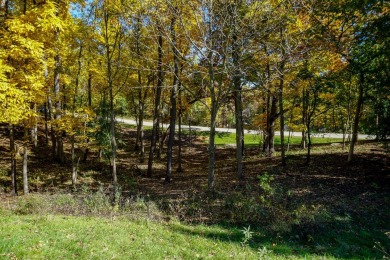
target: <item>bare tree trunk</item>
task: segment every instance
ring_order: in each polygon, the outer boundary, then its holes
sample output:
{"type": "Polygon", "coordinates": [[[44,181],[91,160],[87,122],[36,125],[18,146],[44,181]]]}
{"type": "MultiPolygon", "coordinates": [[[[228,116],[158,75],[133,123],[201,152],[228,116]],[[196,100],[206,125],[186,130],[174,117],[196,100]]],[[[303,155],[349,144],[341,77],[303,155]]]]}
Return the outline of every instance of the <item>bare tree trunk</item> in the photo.
{"type": "MultiPolygon", "coordinates": [[[[37,117],[34,117],[34,124],[31,129],[31,141],[34,147],[35,148],[36,148],[38,144],[38,140],[37,123],[37,117]]],[[[35,102],[33,105],[33,110],[36,115],[37,112],[37,106],[35,102]]]]}
{"type": "Polygon", "coordinates": [[[76,136],[72,135],[71,140],[71,152],[72,170],[72,185],[75,187],[77,180],[77,168],[75,160],[76,159],[75,152],[75,137],[76,136]]]}
{"type": "Polygon", "coordinates": [[[88,105],[91,109],[92,105],[92,74],[89,70],[88,75],[87,87],[88,97],[88,105]]]}
{"type": "MultiPolygon", "coordinates": [[[[55,106],[55,113],[54,117],[58,120],[61,119],[62,109],[60,95],[60,73],[61,59],[59,54],[56,54],[55,59],[54,80],[54,84],[55,106]]],[[[54,131],[56,131],[53,135],[55,136],[54,140],[56,143],[54,147],[55,153],[55,157],[59,163],[64,163],[65,161],[63,148],[62,131],[58,131],[58,129],[54,129],[54,131]]],[[[59,37],[58,34],[57,37],[59,37]]]]}
{"type": "Polygon", "coordinates": [[[49,138],[48,121],[48,111],[49,109],[48,102],[45,102],[44,107],[44,111],[45,127],[45,141],[47,147],[49,144],[49,138]]]}
{"type": "Polygon", "coordinates": [[[191,123],[191,111],[188,116],[189,133],[189,147],[191,151],[192,145],[192,138],[191,123]]]}
{"type": "MultiPolygon", "coordinates": [[[[136,143],[134,149],[135,151],[139,151],[140,161],[142,164],[144,161],[144,134],[143,129],[144,109],[144,105],[145,105],[143,93],[143,85],[141,73],[141,69],[138,69],[137,73],[138,79],[138,83],[139,87],[137,93],[138,91],[138,102],[136,105],[133,94],[132,95],[137,124],[137,130],[136,143]]],[[[137,57],[141,59],[140,39],[141,41],[141,27],[142,25],[140,16],[137,16],[136,20],[135,29],[136,49],[137,57]]]]}
{"type": "MultiPolygon", "coordinates": [[[[303,90],[302,93],[302,125],[305,126],[307,125],[306,118],[307,120],[307,112],[308,114],[306,102],[305,90],[303,90]]],[[[302,149],[306,149],[306,142],[307,138],[306,131],[304,128],[302,131],[302,137],[300,146],[302,149]]]]}
{"type": "Polygon", "coordinates": [[[285,56],[285,50],[283,35],[283,27],[280,32],[281,36],[282,54],[280,67],[280,71],[281,75],[280,76],[279,97],[279,106],[280,126],[280,130],[281,150],[281,161],[282,167],[286,165],[285,149],[284,130],[284,112],[283,99],[284,79],[284,74],[285,60],[284,62],[285,56]]]}
{"type": "MultiPolygon", "coordinates": [[[[208,72],[210,80],[210,85],[209,90],[210,88],[211,104],[210,126],[209,145],[208,150],[209,154],[208,177],[208,191],[214,191],[215,187],[215,135],[216,121],[218,109],[214,83],[214,65],[213,60],[214,56],[212,51],[210,51],[208,57],[209,66],[208,67],[208,72]]],[[[211,34],[212,26],[210,22],[209,28],[209,32],[211,34]]],[[[211,39],[209,45],[213,46],[211,39]]]]}
{"type": "Polygon", "coordinates": [[[156,154],[157,159],[161,160],[161,157],[164,145],[167,135],[167,134],[165,131],[169,130],[169,125],[165,130],[164,127],[163,116],[162,112],[164,109],[164,101],[161,105],[159,121],[159,127],[157,131],[157,145],[158,143],[157,152],[157,156],[156,154]]]}
{"type": "Polygon", "coordinates": [[[345,131],[345,133],[343,132],[343,151],[345,150],[346,144],[345,138],[346,140],[350,142],[350,132],[349,130],[351,123],[350,124],[351,118],[351,86],[349,83],[348,92],[348,98],[347,115],[347,120],[345,125],[345,129],[343,131],[345,131]],[[348,134],[347,138],[346,138],[347,132],[348,134]]]}
{"type": "Polygon", "coordinates": [[[25,127],[24,134],[23,151],[24,149],[23,160],[23,190],[25,195],[29,194],[28,179],[28,164],[27,166],[28,160],[28,131],[27,127],[25,127]]]}
{"type": "Polygon", "coordinates": [[[215,138],[216,130],[215,132],[216,125],[216,121],[217,111],[216,104],[212,104],[211,111],[211,119],[210,128],[209,143],[208,150],[209,156],[208,183],[208,187],[209,191],[214,191],[215,185],[215,138]]]}
{"type": "Polygon", "coordinates": [[[11,164],[11,173],[12,189],[11,194],[16,196],[18,194],[17,191],[16,169],[16,154],[14,136],[14,127],[13,125],[9,125],[10,137],[10,146],[11,164]]]}
{"type": "Polygon", "coordinates": [[[170,182],[172,169],[173,150],[174,140],[175,128],[177,112],[176,104],[177,98],[177,91],[179,83],[179,57],[176,40],[176,35],[175,28],[176,18],[175,16],[177,12],[177,8],[174,8],[174,14],[171,20],[171,34],[172,48],[174,55],[174,73],[173,86],[171,90],[171,95],[170,102],[171,100],[169,134],[167,154],[167,164],[165,182],[170,182]]]}
{"type": "Polygon", "coordinates": [[[136,131],[138,132],[139,130],[139,148],[140,162],[143,163],[145,159],[145,154],[144,135],[143,123],[144,117],[144,102],[142,101],[139,108],[140,109],[139,113],[140,112],[138,121],[139,123],[139,129],[136,131]]]}
{"type": "MultiPolygon", "coordinates": [[[[79,84],[79,80],[82,66],[81,65],[81,59],[82,55],[83,45],[81,44],[80,46],[78,60],[78,69],[75,82],[75,86],[72,105],[73,118],[75,118],[76,104],[76,100],[78,92],[79,84]]],[[[72,182],[73,187],[75,187],[77,180],[77,168],[75,160],[75,134],[72,134],[71,139],[71,154],[72,172],[71,176],[72,182]]]]}
{"type": "Polygon", "coordinates": [[[274,152],[275,152],[274,142],[275,132],[274,126],[278,116],[277,111],[277,104],[278,100],[275,96],[271,96],[271,106],[269,110],[269,112],[267,112],[267,124],[265,144],[265,151],[266,155],[272,157],[274,152]]]}
{"type": "MultiPolygon", "coordinates": [[[[91,110],[92,108],[92,74],[89,70],[88,75],[87,88],[88,102],[88,106],[91,110]]],[[[87,147],[86,147],[82,161],[82,162],[86,162],[87,159],[89,154],[89,147],[87,147]]],[[[88,146],[89,142],[90,142],[89,138],[87,138],[86,142],[88,146]]]]}
{"type": "Polygon", "coordinates": [[[289,152],[290,146],[290,141],[292,134],[292,132],[290,128],[288,134],[287,148],[287,152],[289,152]]]}
{"type": "Polygon", "coordinates": [[[351,162],[353,158],[354,153],[354,149],[358,138],[358,131],[359,123],[361,115],[361,111],[363,104],[364,92],[363,94],[364,88],[364,75],[361,71],[359,77],[360,75],[359,90],[358,99],[355,116],[353,124],[353,128],[352,139],[350,143],[350,146],[348,158],[348,162],[351,162]]]}
{"type": "MultiPolygon", "coordinates": [[[[243,124],[242,109],[243,111],[242,98],[241,79],[239,65],[239,51],[237,32],[235,32],[233,36],[233,40],[232,53],[233,64],[235,68],[234,71],[233,81],[234,91],[233,93],[234,97],[235,113],[236,125],[235,123],[236,131],[236,175],[238,179],[243,179],[243,162],[244,140],[243,124]]],[[[234,31],[236,26],[234,23],[234,31]]]]}
{"type": "Polygon", "coordinates": [[[306,161],[305,165],[309,165],[311,160],[311,143],[312,145],[311,139],[311,135],[310,120],[308,120],[307,129],[308,142],[307,149],[307,154],[306,161]]]}
{"type": "Polygon", "coordinates": [[[178,165],[177,172],[181,173],[183,172],[182,163],[182,115],[183,111],[182,107],[181,96],[182,88],[181,90],[181,85],[179,82],[179,88],[178,92],[179,98],[179,104],[180,110],[179,108],[178,123],[178,128],[179,126],[178,133],[178,165]]]}
{"type": "Polygon", "coordinates": [[[148,164],[148,168],[147,173],[148,177],[152,177],[152,167],[154,154],[156,146],[158,132],[159,126],[159,117],[160,105],[162,86],[163,82],[162,61],[163,49],[162,51],[163,45],[163,39],[162,35],[161,28],[158,28],[159,33],[158,38],[158,57],[157,80],[157,88],[155,96],[155,100],[153,116],[153,127],[151,140],[151,144],[149,153],[148,164]]]}
{"type": "Polygon", "coordinates": [[[52,103],[52,99],[49,93],[48,100],[48,109],[49,113],[48,113],[50,120],[51,124],[50,125],[50,134],[52,145],[52,156],[55,160],[56,157],[56,154],[57,146],[55,130],[53,126],[54,115],[53,112],[54,108],[52,103]]]}

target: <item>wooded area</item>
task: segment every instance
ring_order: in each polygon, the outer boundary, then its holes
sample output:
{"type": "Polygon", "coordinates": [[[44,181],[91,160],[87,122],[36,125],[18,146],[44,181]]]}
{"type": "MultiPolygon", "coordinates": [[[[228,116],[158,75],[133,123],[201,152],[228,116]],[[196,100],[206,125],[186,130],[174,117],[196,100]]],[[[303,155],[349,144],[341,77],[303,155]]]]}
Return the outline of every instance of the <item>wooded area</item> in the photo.
{"type": "MultiPolygon", "coordinates": [[[[358,185],[362,190],[372,188],[371,176],[381,192],[387,193],[389,176],[390,94],[390,5],[389,1],[361,0],[356,1],[284,0],[147,0],[143,1],[129,0],[0,0],[0,153],[5,156],[0,163],[0,193],[16,195],[50,190],[55,186],[75,194],[86,186],[97,190],[97,182],[106,185],[112,205],[118,203],[116,194],[137,193],[167,195],[159,189],[186,190],[186,185],[208,181],[194,189],[212,197],[221,192],[239,190],[246,195],[245,186],[257,186],[256,199],[242,195],[241,200],[253,204],[279,201],[270,185],[274,176],[286,176],[281,182],[288,186],[306,173],[319,173],[324,165],[326,174],[365,179],[358,185]],[[235,145],[227,148],[216,145],[217,127],[235,128],[235,145]],[[340,133],[343,137],[335,144],[314,145],[313,138],[322,133],[340,133]],[[256,146],[246,144],[245,129],[256,130],[259,140],[256,146]],[[207,125],[210,130],[203,134],[181,126],[207,125]],[[136,118],[136,129],[120,123],[118,118],[136,118]],[[374,136],[372,142],[358,144],[358,133],[374,136]],[[88,171],[99,171],[91,184],[86,181],[88,171]],[[291,132],[302,132],[301,137],[294,143],[291,132]],[[154,122],[151,129],[143,126],[146,119],[154,122]]],[[[253,213],[249,210],[238,222],[259,222],[250,218],[253,213]]]]}

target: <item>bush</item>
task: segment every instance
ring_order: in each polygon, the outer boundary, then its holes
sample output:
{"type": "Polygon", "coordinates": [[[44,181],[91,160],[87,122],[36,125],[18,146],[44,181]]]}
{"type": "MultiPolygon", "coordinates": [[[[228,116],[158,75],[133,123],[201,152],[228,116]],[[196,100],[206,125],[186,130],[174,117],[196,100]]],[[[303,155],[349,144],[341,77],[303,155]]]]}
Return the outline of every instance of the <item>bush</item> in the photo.
{"type": "Polygon", "coordinates": [[[23,215],[32,214],[46,215],[49,214],[74,215],[97,216],[107,217],[116,216],[124,216],[133,219],[145,219],[158,220],[162,219],[162,215],[157,206],[157,204],[149,200],[149,198],[144,198],[139,196],[127,198],[122,197],[120,193],[114,194],[106,194],[101,186],[95,193],[84,187],[80,193],[70,194],[31,194],[27,196],[17,197],[14,204],[0,207],[0,212],[3,216],[7,212],[23,215]]]}

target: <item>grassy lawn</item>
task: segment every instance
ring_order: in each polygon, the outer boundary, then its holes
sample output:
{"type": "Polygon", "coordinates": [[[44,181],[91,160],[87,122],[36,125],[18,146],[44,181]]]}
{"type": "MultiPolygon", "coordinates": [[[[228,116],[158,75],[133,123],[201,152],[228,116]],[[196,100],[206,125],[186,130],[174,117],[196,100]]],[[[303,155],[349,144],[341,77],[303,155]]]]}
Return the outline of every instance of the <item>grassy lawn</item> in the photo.
{"type": "MultiPolygon", "coordinates": [[[[300,222],[307,218],[316,217],[316,223],[300,225],[288,232],[276,233],[267,231],[259,225],[252,228],[247,224],[235,225],[216,224],[212,225],[196,224],[188,224],[172,219],[157,218],[139,215],[135,219],[126,213],[142,212],[139,203],[129,211],[123,211],[103,202],[109,199],[96,193],[80,199],[69,195],[32,195],[19,197],[12,207],[0,206],[0,259],[337,259],[341,258],[356,259],[377,259],[388,255],[385,248],[389,244],[383,232],[365,227],[360,227],[348,217],[337,217],[323,213],[314,215],[306,210],[299,213],[304,215],[300,222]],[[309,228],[320,230],[319,234],[305,235],[309,228]],[[61,214],[65,208],[67,212],[61,214]]],[[[159,213],[154,211],[155,217],[159,213]]]]}
{"type": "MultiPolygon", "coordinates": [[[[215,141],[216,145],[227,145],[236,143],[236,133],[217,133],[215,141]]],[[[244,139],[245,145],[250,146],[254,146],[259,145],[260,141],[260,135],[254,134],[245,134],[244,139]]],[[[312,136],[312,144],[326,144],[333,143],[342,142],[342,139],[336,138],[325,138],[312,136]]],[[[290,145],[299,145],[301,142],[301,137],[290,137],[290,145]]],[[[200,132],[194,132],[198,136],[202,136],[206,138],[208,137],[209,132],[205,131],[200,132]]],[[[279,136],[275,136],[274,142],[278,145],[281,141],[279,136]]],[[[285,140],[286,145],[289,139],[286,135],[285,140]]],[[[207,141],[209,139],[204,139],[207,141]]]]}
{"type": "MultiPolygon", "coordinates": [[[[235,133],[229,133],[219,132],[216,134],[215,145],[228,145],[236,143],[236,137],[235,133]]],[[[326,144],[342,142],[342,138],[332,138],[316,136],[312,135],[312,144],[326,144]]],[[[260,141],[260,135],[256,134],[244,134],[244,141],[246,146],[254,146],[259,145],[260,141]]],[[[209,131],[191,131],[192,135],[198,136],[202,136],[207,142],[209,134],[209,131]]],[[[290,137],[290,145],[299,145],[301,142],[301,137],[290,137]]],[[[275,136],[274,141],[276,145],[280,144],[280,136],[275,136]]],[[[122,124],[123,127],[127,127],[129,128],[136,129],[136,126],[126,124],[122,124]]],[[[144,126],[144,130],[148,131],[152,130],[152,126],[144,126]]],[[[285,133],[285,142],[287,145],[288,139],[288,133],[285,133]]],[[[183,130],[183,135],[188,135],[190,131],[186,130],[183,130]]]]}
{"type": "Polygon", "coordinates": [[[263,259],[285,259],[287,253],[290,259],[299,259],[305,256],[311,259],[321,258],[315,255],[305,254],[298,249],[294,249],[286,246],[267,243],[260,244],[250,242],[242,245],[244,237],[242,231],[232,228],[224,228],[219,226],[185,225],[177,222],[159,223],[144,220],[140,221],[131,221],[127,219],[115,218],[62,216],[56,215],[10,215],[2,213],[0,217],[0,259],[7,259],[154,259],[263,259]]]}

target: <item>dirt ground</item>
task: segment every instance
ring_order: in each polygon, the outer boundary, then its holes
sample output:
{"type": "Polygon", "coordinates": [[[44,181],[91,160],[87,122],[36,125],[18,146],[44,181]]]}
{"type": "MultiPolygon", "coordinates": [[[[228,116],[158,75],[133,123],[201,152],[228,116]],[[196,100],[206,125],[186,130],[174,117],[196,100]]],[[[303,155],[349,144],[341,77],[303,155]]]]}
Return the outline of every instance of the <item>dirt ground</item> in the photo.
{"type": "MultiPolygon", "coordinates": [[[[184,172],[180,173],[173,171],[171,183],[165,183],[165,153],[160,160],[155,160],[153,175],[150,179],[146,175],[146,163],[139,163],[138,153],[134,151],[135,139],[135,130],[131,128],[122,128],[120,138],[120,149],[118,155],[118,175],[123,197],[146,197],[156,200],[170,202],[170,210],[184,218],[212,222],[231,217],[229,197],[235,204],[245,198],[255,201],[265,192],[259,185],[259,177],[266,175],[271,176],[270,183],[273,189],[282,194],[278,197],[267,195],[276,203],[289,207],[305,204],[325,207],[330,211],[342,214],[363,214],[372,208],[372,214],[389,214],[388,210],[375,211],[375,209],[389,208],[390,181],[390,169],[389,154],[381,144],[374,142],[358,144],[354,163],[347,164],[347,152],[342,150],[340,145],[327,145],[314,148],[310,166],[304,166],[305,152],[296,147],[287,153],[287,166],[281,166],[278,154],[271,158],[263,156],[257,147],[247,148],[245,152],[244,167],[245,179],[238,181],[235,175],[235,149],[230,147],[217,147],[215,180],[216,184],[216,192],[212,195],[214,199],[212,205],[208,202],[211,195],[207,191],[208,158],[207,147],[201,139],[193,138],[190,145],[188,135],[182,138],[183,149],[182,160],[184,172]],[[209,205],[202,210],[188,212],[188,206],[195,206],[209,205]],[[185,213],[176,212],[185,204],[187,208],[185,213]]],[[[61,165],[52,160],[50,147],[41,146],[35,149],[30,146],[29,159],[29,179],[31,192],[71,192],[73,188],[71,182],[70,147],[66,144],[68,163],[61,165]]],[[[88,186],[91,190],[101,187],[109,193],[111,179],[110,168],[107,160],[98,160],[96,149],[92,149],[87,161],[79,164],[79,187],[88,186]]],[[[11,184],[9,173],[9,142],[4,127],[0,136],[0,195],[8,198],[11,184]]],[[[21,188],[21,156],[18,160],[18,183],[21,188]]],[[[21,132],[17,133],[17,143],[21,146],[21,132]]],[[[176,169],[177,150],[176,148],[173,169],[176,169]]],[[[78,156],[82,156],[82,151],[78,149],[78,156]]],[[[146,147],[146,157],[148,153],[148,147],[146,147]]]]}

